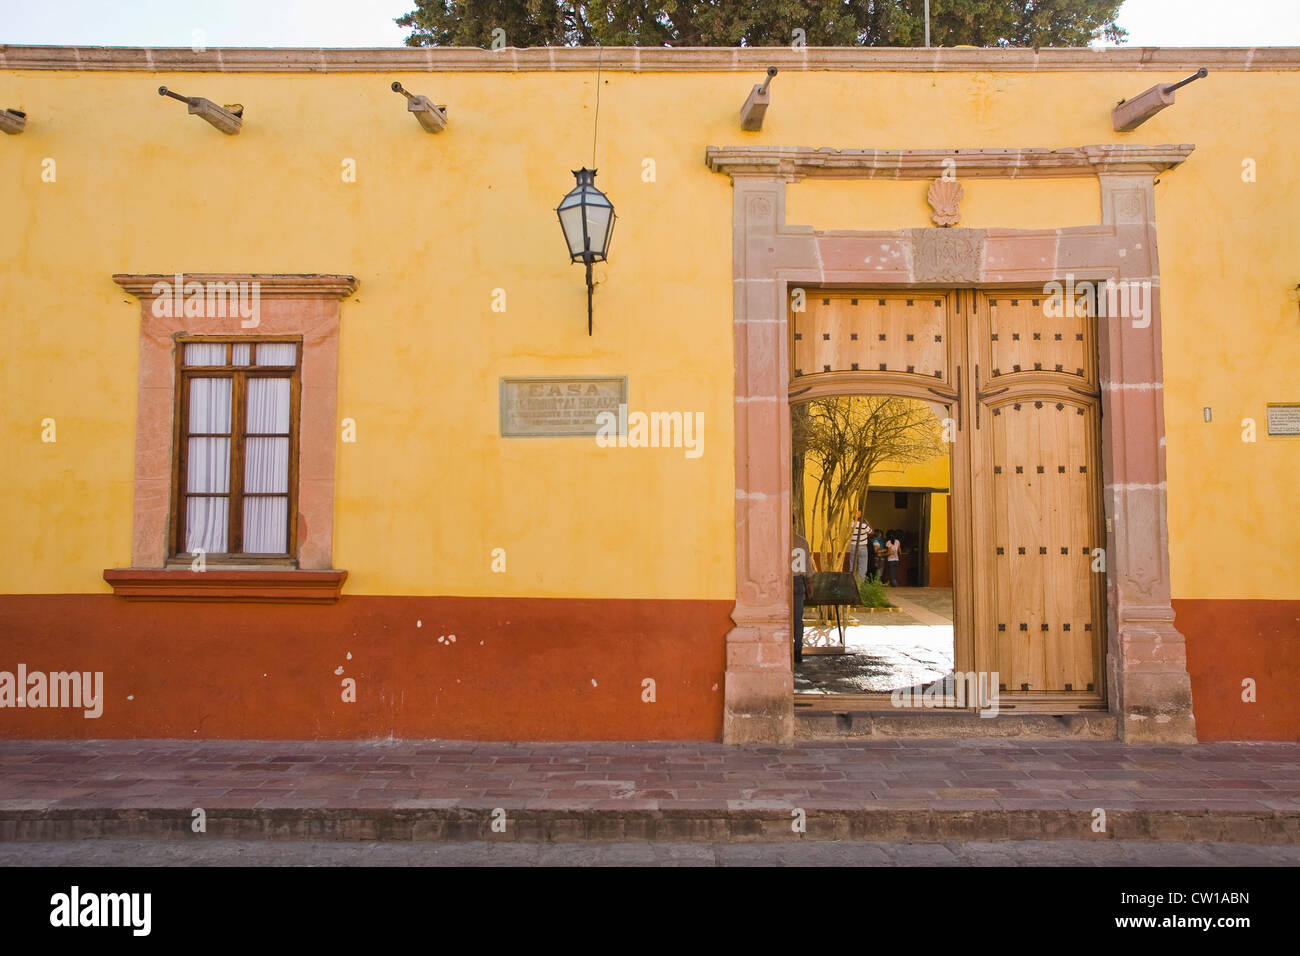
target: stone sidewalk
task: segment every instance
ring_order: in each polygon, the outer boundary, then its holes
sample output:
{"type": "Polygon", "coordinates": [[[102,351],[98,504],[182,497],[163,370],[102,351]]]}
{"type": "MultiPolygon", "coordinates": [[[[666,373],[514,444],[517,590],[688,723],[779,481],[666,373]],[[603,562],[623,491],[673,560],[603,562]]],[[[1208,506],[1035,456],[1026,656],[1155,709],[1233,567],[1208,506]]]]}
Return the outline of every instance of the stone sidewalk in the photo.
{"type": "Polygon", "coordinates": [[[612,840],[677,840],[711,842],[793,839],[948,841],[954,840],[1095,839],[1230,842],[1288,845],[1300,844],[1300,745],[1281,743],[1204,744],[1190,747],[1128,746],[1107,740],[833,740],[783,749],[700,743],[521,744],[425,741],[332,742],[240,741],[0,741],[0,840],[190,837],[195,809],[202,809],[209,834],[229,839],[612,840]],[[1099,809],[1106,813],[1105,833],[1092,829],[1099,809]]]}
{"type": "Polygon", "coordinates": [[[1053,841],[905,843],[832,842],[664,843],[589,842],[579,843],[378,841],[360,842],[111,839],[36,843],[0,843],[0,867],[46,867],[345,866],[352,867],[429,866],[466,867],[575,866],[734,867],[755,866],[914,867],[1029,866],[1042,867],[1300,867],[1300,847],[1226,843],[1189,843],[1113,841],[1053,841]]]}

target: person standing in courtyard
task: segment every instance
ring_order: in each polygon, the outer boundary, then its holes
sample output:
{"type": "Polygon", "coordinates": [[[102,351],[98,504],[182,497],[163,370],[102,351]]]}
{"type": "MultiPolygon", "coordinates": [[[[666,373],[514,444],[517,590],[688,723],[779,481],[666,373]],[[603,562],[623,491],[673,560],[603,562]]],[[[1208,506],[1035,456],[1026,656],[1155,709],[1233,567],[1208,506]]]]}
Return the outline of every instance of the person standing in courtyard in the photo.
{"type": "Polygon", "coordinates": [[[878,530],[873,535],[871,544],[873,557],[872,575],[879,575],[882,583],[885,579],[886,574],[885,561],[885,549],[884,542],[886,537],[883,531],[878,530]]]}
{"type": "Polygon", "coordinates": [[[872,529],[868,522],[863,520],[861,511],[856,511],[851,527],[850,550],[852,557],[851,568],[858,582],[869,576],[869,564],[872,551],[871,544],[872,529]]]}
{"type": "Polygon", "coordinates": [[[887,576],[889,585],[898,588],[898,572],[901,555],[901,543],[898,531],[891,531],[885,543],[887,576]]]}
{"type": "Polygon", "coordinates": [[[791,567],[792,571],[792,635],[794,659],[795,663],[802,662],[803,613],[805,600],[811,596],[812,566],[811,550],[809,541],[792,527],[791,567]]]}

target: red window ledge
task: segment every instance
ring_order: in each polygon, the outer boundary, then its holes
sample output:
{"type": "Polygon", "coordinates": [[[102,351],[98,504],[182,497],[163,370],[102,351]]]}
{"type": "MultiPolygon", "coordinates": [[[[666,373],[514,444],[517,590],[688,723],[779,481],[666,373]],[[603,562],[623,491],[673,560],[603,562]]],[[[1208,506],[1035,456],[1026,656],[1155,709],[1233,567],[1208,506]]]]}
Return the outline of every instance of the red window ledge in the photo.
{"type": "Polygon", "coordinates": [[[185,568],[172,570],[154,569],[105,569],[103,577],[113,588],[114,594],[129,600],[172,601],[212,601],[290,603],[330,603],[338,600],[347,570],[275,570],[210,568],[199,573],[185,568]]]}

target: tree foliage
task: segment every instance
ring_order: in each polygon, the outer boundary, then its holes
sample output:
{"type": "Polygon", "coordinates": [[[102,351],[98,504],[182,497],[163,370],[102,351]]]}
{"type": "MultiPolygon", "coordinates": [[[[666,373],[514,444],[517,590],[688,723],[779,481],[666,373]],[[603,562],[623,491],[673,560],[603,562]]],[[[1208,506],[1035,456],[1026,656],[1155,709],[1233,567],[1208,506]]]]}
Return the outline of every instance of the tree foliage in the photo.
{"type": "MultiPolygon", "coordinates": [[[[412,32],[405,38],[408,46],[491,46],[495,29],[504,31],[505,45],[517,47],[594,45],[673,46],[788,46],[801,30],[808,46],[924,46],[924,0],[658,0],[416,0],[416,8],[395,21],[412,32]]],[[[1114,21],[1123,0],[931,0],[931,45],[936,46],[1083,46],[1099,38],[1120,42],[1127,34],[1114,21]]]]}

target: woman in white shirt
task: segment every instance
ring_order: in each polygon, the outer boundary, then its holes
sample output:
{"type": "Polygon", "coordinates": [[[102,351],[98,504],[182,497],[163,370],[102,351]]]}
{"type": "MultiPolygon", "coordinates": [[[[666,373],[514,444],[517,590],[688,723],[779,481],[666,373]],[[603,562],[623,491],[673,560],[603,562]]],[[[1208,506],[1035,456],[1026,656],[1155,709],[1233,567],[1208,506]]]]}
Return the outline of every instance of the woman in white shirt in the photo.
{"type": "Polygon", "coordinates": [[[891,533],[885,544],[886,552],[886,565],[888,576],[888,583],[893,587],[898,587],[898,572],[901,553],[901,542],[898,537],[897,531],[891,533]]]}

